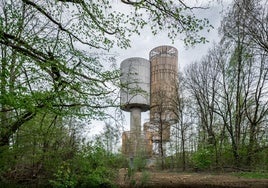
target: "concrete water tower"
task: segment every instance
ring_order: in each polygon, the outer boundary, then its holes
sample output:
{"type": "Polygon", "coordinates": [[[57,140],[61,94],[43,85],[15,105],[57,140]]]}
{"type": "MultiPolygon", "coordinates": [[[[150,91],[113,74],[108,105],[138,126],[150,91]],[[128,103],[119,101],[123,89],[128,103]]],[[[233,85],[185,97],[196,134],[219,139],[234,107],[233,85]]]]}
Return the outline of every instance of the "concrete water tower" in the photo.
{"type": "Polygon", "coordinates": [[[141,127],[141,112],[144,112],[150,109],[150,65],[149,61],[143,58],[135,57],[126,59],[122,62],[120,66],[121,76],[121,83],[122,85],[120,93],[120,99],[121,109],[125,111],[130,112],[130,131],[123,132],[122,141],[122,152],[127,155],[131,157],[135,156],[143,143],[144,141],[144,136],[142,136],[141,127]]]}
{"type": "MultiPolygon", "coordinates": [[[[149,55],[150,63],[151,74],[150,97],[150,107],[151,105],[150,114],[150,124],[152,125],[151,129],[157,130],[160,122],[161,122],[162,131],[162,141],[170,141],[170,127],[172,123],[176,117],[174,113],[176,109],[174,109],[174,104],[173,100],[177,97],[177,88],[178,66],[178,50],[171,46],[160,46],[151,50],[149,55]]],[[[155,142],[159,141],[160,135],[155,134],[154,139],[155,142]]]]}

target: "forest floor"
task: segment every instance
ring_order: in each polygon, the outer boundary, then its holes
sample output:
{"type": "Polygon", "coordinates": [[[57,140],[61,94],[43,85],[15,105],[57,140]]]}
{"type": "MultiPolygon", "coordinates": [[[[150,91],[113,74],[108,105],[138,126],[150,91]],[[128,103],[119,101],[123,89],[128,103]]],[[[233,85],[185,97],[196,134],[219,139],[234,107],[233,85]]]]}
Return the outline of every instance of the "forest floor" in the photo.
{"type": "Polygon", "coordinates": [[[129,178],[127,174],[127,169],[120,169],[119,174],[118,183],[117,181],[118,186],[123,188],[128,187],[132,187],[165,188],[171,188],[175,187],[180,188],[268,188],[268,177],[263,179],[259,179],[245,178],[233,175],[234,174],[228,173],[213,174],[205,173],[186,173],[164,172],[137,172],[133,176],[129,178]]]}

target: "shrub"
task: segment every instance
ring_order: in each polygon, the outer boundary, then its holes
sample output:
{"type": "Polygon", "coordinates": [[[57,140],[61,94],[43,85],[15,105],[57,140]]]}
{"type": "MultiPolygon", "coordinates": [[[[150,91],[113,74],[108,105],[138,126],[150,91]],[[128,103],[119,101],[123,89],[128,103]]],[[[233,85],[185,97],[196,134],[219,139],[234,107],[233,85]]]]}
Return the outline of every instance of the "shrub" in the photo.
{"type": "Polygon", "coordinates": [[[76,153],[75,157],[67,162],[64,162],[59,168],[54,175],[54,179],[50,180],[50,184],[54,187],[60,188],[67,187],[65,188],[79,187],[83,188],[84,187],[114,187],[114,181],[116,177],[116,172],[121,165],[119,159],[121,159],[121,156],[114,154],[109,153],[101,147],[97,146],[88,145],[76,153]]]}
{"type": "Polygon", "coordinates": [[[135,156],[133,163],[134,167],[134,171],[139,171],[140,172],[145,169],[146,165],[146,159],[144,157],[138,156],[136,158],[135,156]]]}
{"type": "Polygon", "coordinates": [[[201,149],[199,150],[193,154],[192,159],[193,164],[195,168],[202,170],[210,168],[210,167],[212,163],[212,158],[213,154],[212,154],[211,150],[207,149],[201,149]]]}
{"type": "Polygon", "coordinates": [[[59,166],[59,167],[54,175],[55,179],[49,181],[52,186],[56,188],[72,188],[76,187],[77,182],[75,177],[73,176],[70,168],[70,164],[66,163],[68,162],[63,162],[63,164],[59,166]]]}

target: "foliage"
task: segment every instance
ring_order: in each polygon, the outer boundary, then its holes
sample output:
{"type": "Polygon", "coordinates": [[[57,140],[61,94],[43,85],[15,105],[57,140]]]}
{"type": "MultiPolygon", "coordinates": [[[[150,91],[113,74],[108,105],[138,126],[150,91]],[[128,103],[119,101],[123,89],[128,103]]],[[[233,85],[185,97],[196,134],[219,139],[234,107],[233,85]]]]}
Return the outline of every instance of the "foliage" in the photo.
{"type": "Polygon", "coordinates": [[[219,163],[220,167],[228,167],[236,165],[234,163],[234,162],[232,150],[232,148],[230,144],[226,144],[222,149],[221,154],[220,152],[219,163]]]}
{"type": "MultiPolygon", "coordinates": [[[[196,115],[190,117],[184,116],[191,120],[197,136],[189,146],[194,145],[197,147],[201,145],[205,148],[212,148],[209,151],[197,149],[193,149],[192,161],[198,168],[208,168],[209,166],[224,169],[226,168],[234,170],[240,169],[253,170],[265,170],[267,166],[266,154],[267,146],[267,116],[268,106],[267,99],[268,95],[267,90],[268,85],[267,42],[264,46],[264,36],[267,36],[267,0],[254,0],[252,1],[233,1],[224,16],[220,26],[221,38],[219,44],[215,45],[209,50],[207,55],[198,61],[193,63],[187,67],[185,73],[186,91],[190,100],[189,106],[196,115]]],[[[186,135],[190,135],[193,133],[187,131],[186,135]]]]}
{"type": "Polygon", "coordinates": [[[50,180],[51,185],[54,187],[114,187],[114,181],[116,177],[116,172],[121,166],[122,159],[119,155],[111,154],[107,153],[104,149],[98,146],[90,146],[88,145],[80,151],[79,150],[77,154],[74,159],[64,162],[59,168],[54,175],[53,179],[50,180]]]}
{"type": "MultiPolygon", "coordinates": [[[[199,42],[206,42],[206,39],[197,33],[202,30],[211,27],[207,19],[200,19],[196,18],[191,7],[182,1],[119,1],[118,4],[107,0],[99,1],[75,0],[40,1],[30,0],[13,0],[9,1],[0,1],[0,121],[0,169],[1,179],[17,183],[24,182],[35,184],[50,179],[50,184],[55,187],[77,187],[112,186],[115,171],[122,163],[119,156],[105,151],[101,145],[82,145],[79,132],[92,119],[102,120],[107,118],[107,107],[119,107],[117,92],[120,86],[119,79],[120,75],[115,63],[115,57],[109,53],[116,46],[122,48],[130,48],[130,37],[134,34],[140,34],[141,29],[146,26],[150,27],[153,35],[165,30],[172,41],[179,34],[183,34],[185,38],[185,43],[192,45],[199,42]],[[77,122],[87,119],[86,124],[77,122]],[[122,13],[121,9],[126,9],[126,13],[122,13]],[[118,10],[118,5],[123,7],[118,10]]],[[[105,135],[106,148],[113,151],[112,142],[108,142],[111,137],[113,130],[108,129],[105,135]]],[[[138,170],[142,169],[144,165],[141,160],[135,162],[138,170]]]]}
{"type": "Polygon", "coordinates": [[[76,185],[77,184],[75,178],[71,173],[70,167],[69,164],[64,162],[56,171],[54,175],[55,176],[55,180],[51,180],[49,181],[52,186],[56,188],[74,188],[76,185]]]}
{"type": "Polygon", "coordinates": [[[135,157],[133,163],[133,168],[129,167],[127,171],[127,179],[126,179],[129,184],[130,187],[146,187],[147,184],[150,178],[150,174],[146,169],[146,159],[143,157],[135,157]],[[139,179],[137,173],[141,173],[141,175],[139,179]]]}
{"type": "Polygon", "coordinates": [[[69,128],[67,125],[63,126],[63,122],[67,122],[61,118],[60,118],[55,122],[53,115],[44,113],[36,116],[36,117],[22,126],[13,139],[13,146],[4,150],[2,146],[0,165],[1,171],[0,170],[1,181],[8,183],[22,184],[26,186],[39,185],[49,186],[48,183],[54,187],[94,187],[105,186],[112,187],[114,183],[118,169],[126,166],[126,162],[124,157],[118,154],[114,154],[107,151],[104,148],[100,143],[94,143],[82,144],[74,131],[73,133],[73,125],[69,128]],[[52,120],[55,124],[51,124],[52,120]]]}
{"type": "Polygon", "coordinates": [[[146,158],[144,156],[140,155],[139,155],[135,157],[134,156],[133,166],[134,166],[133,170],[135,171],[139,171],[139,172],[144,170],[146,166],[146,158]]]}
{"type": "Polygon", "coordinates": [[[254,171],[263,171],[267,172],[268,170],[268,150],[267,148],[265,149],[261,149],[263,150],[255,153],[254,154],[253,158],[252,156],[251,169],[254,171]]]}
{"type": "Polygon", "coordinates": [[[11,137],[24,123],[30,120],[40,111],[50,112],[62,116],[68,116],[75,115],[81,118],[96,119],[103,119],[107,117],[106,108],[118,106],[117,88],[119,87],[119,72],[116,67],[114,57],[109,55],[109,51],[115,46],[126,48],[130,47],[130,37],[134,34],[139,34],[141,29],[146,25],[150,26],[153,34],[166,29],[169,37],[174,40],[178,33],[185,33],[185,43],[192,44],[199,42],[206,42],[205,38],[196,33],[210,26],[207,19],[196,19],[191,7],[182,1],[142,1],[136,2],[121,0],[118,4],[110,1],[87,1],[67,0],[51,1],[13,0],[11,1],[1,1],[0,34],[0,41],[1,59],[0,116],[2,124],[0,131],[0,146],[8,145],[11,137]],[[125,8],[131,10],[124,14],[120,11],[125,8]],[[124,7],[117,11],[119,5],[124,7]]]}
{"type": "MultiPolygon", "coordinates": [[[[116,154],[110,154],[103,149],[103,148],[99,146],[87,145],[82,148],[77,154],[74,159],[68,161],[70,168],[71,182],[75,182],[74,187],[113,187],[116,176],[118,170],[121,166],[123,161],[121,156],[116,154]]],[[[56,175],[56,180],[52,180],[53,183],[57,183],[62,186],[68,181],[69,176],[65,176],[62,178],[67,178],[66,181],[61,181],[61,179],[58,180],[56,175]]]]}
{"type": "Polygon", "coordinates": [[[200,169],[198,170],[202,170],[209,169],[211,167],[212,161],[212,154],[213,156],[211,149],[201,149],[197,151],[193,154],[192,158],[192,162],[195,168],[200,169]]]}
{"type": "MultiPolygon", "coordinates": [[[[63,0],[52,1],[10,0],[0,2],[0,123],[0,173],[1,181],[19,183],[24,182],[36,184],[49,179],[53,187],[82,187],[113,186],[117,168],[125,167],[127,162],[123,157],[107,151],[114,151],[113,144],[119,140],[110,140],[116,136],[115,130],[108,127],[100,141],[106,144],[82,144],[78,133],[81,129],[75,120],[106,119],[106,108],[118,106],[117,88],[120,87],[119,80],[120,75],[115,64],[115,58],[108,53],[115,47],[130,48],[130,37],[134,34],[140,34],[142,28],[149,27],[154,35],[164,30],[172,41],[178,34],[184,34],[184,40],[187,45],[207,41],[198,32],[211,27],[207,19],[199,19],[194,16],[194,9],[182,1],[119,1],[117,5],[111,1],[63,0]],[[129,13],[121,13],[122,9],[130,10],[129,13]]],[[[184,104],[191,113],[183,117],[188,124],[181,127],[181,138],[182,152],[191,158],[193,164],[196,168],[204,170],[216,166],[248,167],[252,170],[268,170],[267,133],[267,113],[268,109],[267,96],[268,79],[267,54],[267,7],[264,1],[253,1],[234,1],[222,22],[221,31],[223,35],[220,45],[215,45],[201,61],[190,66],[185,79],[186,84],[185,93],[188,97],[184,104]],[[194,149],[201,143],[204,149],[194,149]]],[[[147,161],[139,156],[134,159],[134,168],[129,170],[129,176],[133,176],[134,172],[143,171],[141,183],[145,185],[149,175],[144,170],[147,161]]],[[[256,172],[242,175],[256,177],[260,175],[256,172]]],[[[134,177],[131,183],[136,184],[134,177]]],[[[168,158],[167,163],[174,159],[168,158]]]]}
{"type": "Polygon", "coordinates": [[[31,120],[27,122],[22,126],[20,128],[12,138],[12,145],[4,150],[5,147],[1,147],[1,160],[0,164],[2,181],[17,183],[22,182],[26,184],[46,183],[47,178],[51,177],[53,173],[56,173],[55,169],[60,169],[58,165],[63,161],[72,158],[73,154],[76,149],[76,141],[73,140],[74,136],[67,126],[63,126],[63,121],[60,117],[55,119],[54,115],[47,113],[40,113],[31,120]],[[72,136],[68,136],[69,132],[72,136]],[[44,178],[46,180],[42,182],[44,178]]]}

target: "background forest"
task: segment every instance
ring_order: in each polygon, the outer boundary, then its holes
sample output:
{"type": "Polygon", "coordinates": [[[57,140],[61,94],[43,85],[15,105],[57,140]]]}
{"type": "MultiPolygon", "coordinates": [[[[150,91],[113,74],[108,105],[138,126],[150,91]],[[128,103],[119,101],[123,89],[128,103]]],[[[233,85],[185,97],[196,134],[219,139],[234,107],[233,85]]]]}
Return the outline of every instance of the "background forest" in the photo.
{"type": "MultiPolygon", "coordinates": [[[[118,90],[121,86],[119,80],[120,75],[114,58],[109,52],[114,46],[130,48],[130,35],[139,34],[142,28],[149,26],[153,35],[165,30],[171,40],[175,40],[178,35],[182,36],[186,45],[209,42],[198,32],[202,30],[208,30],[212,27],[207,19],[198,19],[186,1],[135,1],[123,0],[119,2],[123,6],[132,8],[130,14],[113,11],[114,4],[108,1],[60,0],[56,1],[22,0],[0,0],[0,49],[1,55],[0,80],[0,181],[4,185],[16,184],[29,185],[39,185],[57,187],[93,187],[102,186],[112,187],[119,168],[128,167],[128,160],[115,149],[121,136],[118,127],[121,123],[120,118],[118,90]],[[103,133],[89,140],[84,133],[91,120],[99,120],[107,122],[103,133]],[[111,116],[111,110],[115,111],[111,116]]],[[[177,122],[172,128],[172,139],[167,148],[167,156],[163,156],[163,163],[158,168],[177,170],[219,170],[268,171],[268,7],[268,0],[234,0],[223,17],[220,29],[221,40],[210,49],[207,55],[200,60],[189,65],[179,75],[178,96],[173,103],[176,108],[177,122]]],[[[136,164],[138,170],[144,168],[143,158],[137,158],[136,164]]]]}
{"type": "Polygon", "coordinates": [[[234,167],[238,169],[257,170],[267,170],[268,128],[267,123],[268,101],[268,61],[267,57],[268,18],[267,1],[243,1],[239,2],[234,2],[229,11],[222,20],[220,29],[221,39],[220,43],[214,46],[203,59],[188,66],[183,73],[183,77],[179,78],[179,99],[175,100],[173,104],[178,104],[178,118],[179,122],[175,130],[176,135],[180,135],[179,140],[180,154],[182,153],[183,166],[187,157],[188,163],[190,163],[190,157],[197,167],[202,168],[223,168],[234,167]]]}

